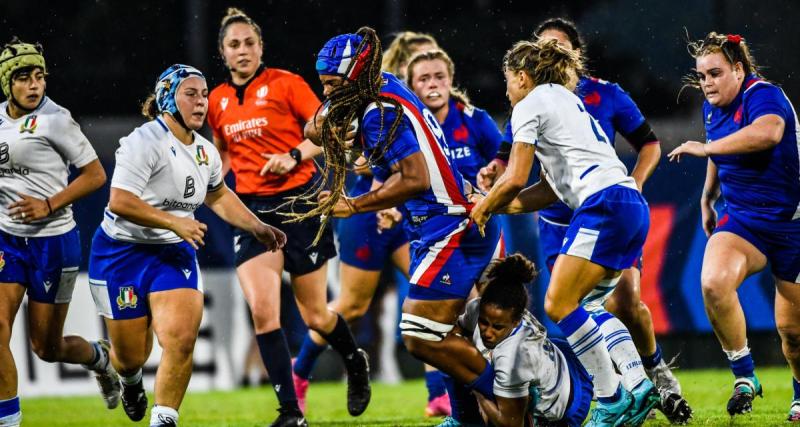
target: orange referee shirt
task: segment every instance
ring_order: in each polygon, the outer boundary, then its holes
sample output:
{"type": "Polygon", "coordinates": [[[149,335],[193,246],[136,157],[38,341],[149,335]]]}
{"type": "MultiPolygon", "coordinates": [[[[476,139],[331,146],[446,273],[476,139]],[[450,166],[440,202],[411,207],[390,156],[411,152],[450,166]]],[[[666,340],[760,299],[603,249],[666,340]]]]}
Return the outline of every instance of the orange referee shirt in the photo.
{"type": "Polygon", "coordinates": [[[267,196],[277,194],[307,183],[316,171],[316,167],[311,159],[305,160],[286,175],[268,173],[264,176],[258,175],[266,160],[261,153],[280,154],[289,152],[304,140],[302,127],[307,120],[313,116],[321,103],[309,86],[300,76],[284,70],[264,68],[244,87],[237,87],[228,81],[213,89],[209,96],[208,121],[215,138],[224,142],[230,157],[231,167],[236,177],[236,192],[240,194],[267,196]]]}

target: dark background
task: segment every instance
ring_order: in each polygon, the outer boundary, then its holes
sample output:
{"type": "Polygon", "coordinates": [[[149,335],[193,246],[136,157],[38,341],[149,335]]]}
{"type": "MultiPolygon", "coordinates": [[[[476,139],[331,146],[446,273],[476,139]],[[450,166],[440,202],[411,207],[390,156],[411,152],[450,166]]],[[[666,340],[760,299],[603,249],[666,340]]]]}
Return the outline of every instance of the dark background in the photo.
{"type": "Polygon", "coordinates": [[[6,42],[12,35],[43,43],[50,74],[48,94],[76,116],[134,115],[161,71],[176,61],[195,65],[208,74],[211,87],[226,77],[216,47],[219,22],[228,6],[241,7],[260,24],[264,32],[266,65],[291,70],[304,76],[316,91],[321,92],[313,67],[316,52],[328,38],[338,33],[355,31],[361,25],[373,26],[387,45],[394,31],[408,29],[433,34],[456,62],[456,82],[468,90],[475,103],[501,118],[507,109],[500,64],[503,53],[515,41],[529,37],[536,24],[550,16],[566,16],[576,21],[588,44],[589,67],[595,75],[618,83],[631,93],[647,117],[686,116],[696,112],[701,98],[690,90],[679,97],[682,76],[688,72],[694,63],[685,51],[686,31],[697,39],[712,30],[742,34],[752,46],[757,60],[763,64],[766,77],[782,84],[791,100],[800,95],[800,82],[793,78],[800,64],[800,5],[790,1],[768,1],[676,0],[665,2],[611,0],[550,2],[473,0],[469,1],[202,1],[198,0],[134,1],[39,1],[3,0],[0,4],[0,41],[6,42]]]}

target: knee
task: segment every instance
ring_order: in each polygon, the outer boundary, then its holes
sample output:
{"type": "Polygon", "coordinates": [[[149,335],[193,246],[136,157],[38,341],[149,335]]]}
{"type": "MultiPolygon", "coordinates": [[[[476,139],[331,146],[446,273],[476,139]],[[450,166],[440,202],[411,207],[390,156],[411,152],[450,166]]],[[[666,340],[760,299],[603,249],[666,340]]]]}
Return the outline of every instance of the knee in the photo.
{"type": "Polygon", "coordinates": [[[301,314],[308,328],[323,333],[326,331],[330,332],[330,329],[335,326],[335,314],[326,308],[324,311],[318,312],[306,312],[301,314]]]}
{"type": "Polygon", "coordinates": [[[726,278],[716,275],[713,276],[704,274],[701,278],[701,288],[704,301],[707,307],[711,309],[715,308],[718,304],[730,296],[731,292],[727,289],[726,282],[726,278]]]}
{"type": "Polygon", "coordinates": [[[114,352],[116,363],[114,367],[123,375],[134,373],[144,365],[150,352],[138,351],[134,352],[114,352]]]}
{"type": "Polygon", "coordinates": [[[159,343],[164,350],[186,356],[192,355],[197,337],[197,331],[189,330],[175,330],[159,336],[159,343]]]}
{"type": "Polygon", "coordinates": [[[251,305],[252,321],[253,319],[254,329],[259,333],[263,333],[272,331],[280,328],[280,318],[279,313],[271,303],[257,303],[251,305]]]}
{"type": "Polygon", "coordinates": [[[31,346],[33,351],[40,360],[51,363],[60,361],[60,340],[55,342],[50,342],[46,339],[42,339],[33,337],[31,339],[31,346]]]}
{"type": "Polygon", "coordinates": [[[414,357],[422,359],[435,345],[436,343],[431,341],[427,341],[417,337],[406,335],[402,335],[404,345],[409,353],[413,355],[414,357]]]}
{"type": "Polygon", "coordinates": [[[553,322],[558,322],[569,315],[573,311],[577,308],[577,304],[569,304],[563,301],[558,301],[548,293],[545,297],[544,308],[546,314],[553,322]]]}
{"type": "Polygon", "coordinates": [[[352,302],[343,305],[340,309],[340,313],[345,320],[349,322],[362,318],[367,312],[369,307],[369,302],[364,303],[358,302],[352,302]]]}
{"type": "Polygon", "coordinates": [[[626,324],[637,319],[644,303],[631,303],[627,301],[612,300],[610,299],[605,306],[606,310],[626,324]]]}
{"type": "Polygon", "coordinates": [[[784,325],[778,324],[777,328],[782,340],[784,351],[786,353],[787,357],[791,355],[795,357],[800,357],[800,325],[784,325]]]}

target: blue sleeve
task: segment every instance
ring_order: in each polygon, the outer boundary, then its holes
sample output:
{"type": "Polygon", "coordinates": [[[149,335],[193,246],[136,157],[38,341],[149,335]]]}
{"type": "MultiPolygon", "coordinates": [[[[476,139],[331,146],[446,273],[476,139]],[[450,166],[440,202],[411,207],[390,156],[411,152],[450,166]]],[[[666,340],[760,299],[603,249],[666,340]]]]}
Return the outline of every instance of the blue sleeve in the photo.
{"type": "Polygon", "coordinates": [[[619,85],[613,84],[614,96],[614,113],[612,121],[615,129],[622,134],[629,134],[634,131],[645,122],[645,118],[642,114],[638,107],[627,92],[622,89],[619,85]]]}
{"type": "MultiPolygon", "coordinates": [[[[395,109],[386,107],[383,119],[383,126],[381,126],[380,110],[376,109],[368,112],[363,121],[362,128],[362,133],[365,149],[370,151],[372,156],[380,156],[386,143],[387,135],[396,115],[395,109]]],[[[404,116],[396,132],[394,140],[389,145],[387,150],[383,155],[381,163],[385,163],[390,166],[411,155],[420,151],[419,144],[413,131],[412,131],[407,119],[404,116]]]]}
{"type": "Polygon", "coordinates": [[[513,135],[511,123],[510,119],[509,118],[506,122],[504,131],[502,136],[502,140],[509,143],[513,143],[513,135]]]}
{"type": "Polygon", "coordinates": [[[770,114],[774,114],[779,116],[786,120],[789,116],[785,107],[786,101],[782,91],[777,87],[773,85],[765,83],[758,83],[758,87],[754,87],[747,92],[744,101],[744,112],[747,120],[747,124],[753,123],[759,117],[770,114]]]}
{"type": "Polygon", "coordinates": [[[484,165],[494,159],[497,152],[503,139],[492,117],[485,111],[485,110],[475,109],[475,121],[481,137],[477,147],[483,160],[484,165]]]}

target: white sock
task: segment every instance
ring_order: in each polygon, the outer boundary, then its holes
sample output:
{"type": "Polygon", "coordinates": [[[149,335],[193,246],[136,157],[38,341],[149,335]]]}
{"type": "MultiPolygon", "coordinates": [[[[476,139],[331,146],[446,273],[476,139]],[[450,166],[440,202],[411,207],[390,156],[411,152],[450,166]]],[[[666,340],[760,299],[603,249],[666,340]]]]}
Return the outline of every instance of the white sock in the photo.
{"type": "Polygon", "coordinates": [[[90,342],[93,348],[95,353],[94,357],[96,361],[92,364],[87,365],[83,365],[86,369],[98,372],[102,372],[107,370],[109,362],[110,362],[107,354],[103,351],[98,342],[94,341],[95,342],[90,342]]]}
{"type": "Polygon", "coordinates": [[[124,385],[134,385],[142,381],[142,369],[140,368],[136,373],[130,376],[128,376],[120,375],[121,381],[124,385]]]}
{"type": "Polygon", "coordinates": [[[582,307],[578,307],[575,311],[560,321],[558,325],[567,336],[567,340],[581,363],[593,379],[595,395],[599,398],[605,398],[614,396],[619,387],[619,379],[614,369],[613,364],[605,344],[602,332],[597,324],[582,307]]]}
{"type": "Polygon", "coordinates": [[[21,423],[22,419],[22,415],[21,411],[20,411],[13,414],[0,418],[0,426],[5,427],[19,427],[21,423]]]}
{"type": "Polygon", "coordinates": [[[168,422],[171,422],[177,425],[179,415],[177,410],[169,407],[158,405],[154,405],[151,411],[150,426],[153,427],[157,427],[162,425],[168,422]]]}
{"type": "Polygon", "coordinates": [[[639,355],[628,330],[620,320],[607,313],[604,313],[594,319],[600,323],[600,329],[604,336],[606,346],[612,360],[622,375],[622,382],[623,386],[626,390],[631,391],[645,379],[648,378],[639,355]]]}
{"type": "Polygon", "coordinates": [[[751,351],[746,340],[744,347],[738,350],[727,350],[723,349],[723,350],[727,357],[729,361],[735,361],[747,356],[751,354],[751,351]]]}

